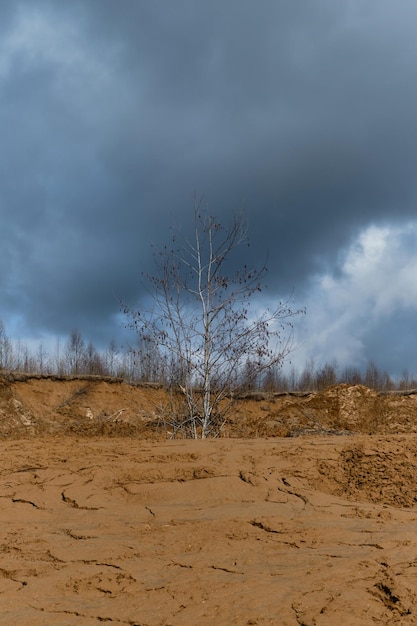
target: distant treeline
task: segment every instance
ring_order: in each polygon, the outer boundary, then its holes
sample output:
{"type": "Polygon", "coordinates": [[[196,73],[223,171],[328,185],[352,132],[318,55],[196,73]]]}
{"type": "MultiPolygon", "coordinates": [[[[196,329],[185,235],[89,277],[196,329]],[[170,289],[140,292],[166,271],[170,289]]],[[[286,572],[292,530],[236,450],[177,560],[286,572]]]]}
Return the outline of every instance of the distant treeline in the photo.
{"type": "MultiPolygon", "coordinates": [[[[165,356],[140,344],[125,349],[118,347],[113,339],[106,349],[99,352],[91,342],[87,342],[78,330],[73,330],[65,342],[57,340],[55,350],[48,352],[41,342],[34,351],[20,341],[13,341],[7,336],[4,324],[0,320],[0,370],[37,374],[62,376],[69,375],[86,375],[109,376],[121,378],[129,382],[150,382],[169,386],[172,381],[173,364],[165,356]]],[[[380,369],[375,362],[369,361],[367,366],[363,371],[355,367],[340,368],[335,361],[319,366],[311,359],[302,370],[274,368],[269,370],[260,377],[254,376],[250,361],[244,365],[240,375],[239,386],[242,391],[319,391],[335,384],[345,383],[355,385],[361,384],[379,391],[399,390],[417,388],[417,376],[405,370],[399,380],[395,380],[385,371],[380,369]]]]}

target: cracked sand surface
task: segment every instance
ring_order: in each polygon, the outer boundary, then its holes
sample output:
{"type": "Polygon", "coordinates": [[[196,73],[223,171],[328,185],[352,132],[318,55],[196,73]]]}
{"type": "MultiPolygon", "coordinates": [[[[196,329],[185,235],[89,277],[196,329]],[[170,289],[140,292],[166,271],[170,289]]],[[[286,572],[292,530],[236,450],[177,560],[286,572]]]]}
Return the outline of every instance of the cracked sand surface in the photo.
{"type": "Polygon", "coordinates": [[[87,626],[102,623],[154,626],[171,625],[268,624],[318,626],[342,624],[417,624],[417,510],[414,499],[417,491],[416,435],[356,437],[319,437],[275,439],[150,442],[131,439],[44,437],[0,442],[0,624],[87,626]],[[392,488],[392,466],[395,461],[396,492],[392,488]],[[401,487],[401,467],[405,478],[401,487]]]}

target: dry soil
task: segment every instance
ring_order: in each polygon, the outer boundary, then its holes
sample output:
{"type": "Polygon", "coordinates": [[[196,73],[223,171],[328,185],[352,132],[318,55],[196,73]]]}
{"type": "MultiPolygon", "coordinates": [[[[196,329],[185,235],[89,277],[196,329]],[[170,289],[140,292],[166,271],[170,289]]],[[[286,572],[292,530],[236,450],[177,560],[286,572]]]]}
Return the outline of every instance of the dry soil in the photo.
{"type": "Polygon", "coordinates": [[[168,440],[157,423],[165,399],[163,390],[95,379],[55,380],[49,378],[4,376],[0,382],[0,624],[18,625],[90,626],[105,623],[147,626],[242,625],[268,624],[293,626],[417,624],[417,397],[414,393],[382,395],[362,387],[337,386],[319,394],[284,396],[256,395],[239,402],[221,438],[206,441],[168,440]]]}

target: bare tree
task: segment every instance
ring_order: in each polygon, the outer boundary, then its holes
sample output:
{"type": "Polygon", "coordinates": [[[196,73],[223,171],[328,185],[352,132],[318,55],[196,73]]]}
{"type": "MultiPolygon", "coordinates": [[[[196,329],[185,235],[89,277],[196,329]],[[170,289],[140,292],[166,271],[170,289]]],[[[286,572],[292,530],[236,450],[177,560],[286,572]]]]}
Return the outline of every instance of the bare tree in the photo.
{"type": "Polygon", "coordinates": [[[118,361],[119,351],[116,342],[112,338],[105,353],[105,364],[108,375],[115,376],[118,369],[118,361]]]}
{"type": "Polygon", "coordinates": [[[38,347],[36,354],[35,365],[35,372],[36,370],[43,375],[49,368],[48,361],[48,353],[45,349],[43,343],[41,342],[38,347]]]}
{"type": "Polygon", "coordinates": [[[65,347],[65,353],[67,369],[70,374],[78,374],[82,373],[83,364],[86,352],[84,339],[83,339],[79,330],[73,329],[65,347]]]}
{"type": "Polygon", "coordinates": [[[267,270],[265,264],[259,271],[244,265],[234,270],[234,253],[239,246],[248,245],[246,222],[242,216],[236,216],[227,229],[195,201],[194,208],[194,229],[190,238],[178,231],[174,231],[170,245],[155,253],[156,274],[146,275],[154,307],[150,309],[123,307],[129,319],[128,325],[137,332],[142,343],[159,353],[169,371],[169,379],[175,398],[168,424],[174,437],[178,431],[184,436],[199,438],[218,436],[225,422],[225,417],[236,397],[245,364],[249,362],[254,376],[258,376],[272,367],[282,363],[292,348],[292,319],[304,310],[293,310],[290,301],[280,302],[274,310],[252,311],[250,306],[254,295],[259,292],[267,270]],[[180,390],[184,401],[183,410],[178,404],[176,390],[180,390]]]}
{"type": "Polygon", "coordinates": [[[353,366],[346,366],[341,377],[341,381],[347,384],[354,385],[363,385],[363,378],[361,372],[357,367],[353,366]]]}
{"type": "Polygon", "coordinates": [[[317,376],[316,366],[313,358],[310,358],[307,362],[300,376],[299,377],[297,387],[302,391],[316,391],[316,374],[317,376]]]}
{"type": "Polygon", "coordinates": [[[106,371],[104,360],[97,350],[92,342],[90,341],[84,351],[83,357],[82,368],[82,373],[93,375],[105,375],[106,371]]]}
{"type": "Polygon", "coordinates": [[[326,363],[316,372],[315,377],[315,388],[320,391],[325,389],[332,385],[334,385],[338,382],[337,369],[337,363],[335,359],[332,363],[326,363]]]}
{"type": "Polygon", "coordinates": [[[7,337],[4,323],[0,319],[0,369],[5,369],[5,370],[13,368],[13,348],[11,340],[7,337]]]}

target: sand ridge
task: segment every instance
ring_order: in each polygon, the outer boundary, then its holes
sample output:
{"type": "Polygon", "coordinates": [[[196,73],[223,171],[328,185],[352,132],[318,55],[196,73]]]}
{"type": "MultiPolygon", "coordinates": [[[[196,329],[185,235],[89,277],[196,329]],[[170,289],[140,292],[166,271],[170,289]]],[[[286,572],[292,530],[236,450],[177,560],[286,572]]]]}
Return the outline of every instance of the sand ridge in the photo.
{"type": "MultiPolygon", "coordinates": [[[[20,374],[2,374],[0,378],[0,438],[51,434],[93,436],[101,435],[139,437],[146,439],[162,440],[166,438],[166,431],[162,426],[169,402],[169,392],[158,385],[142,384],[129,384],[118,379],[83,376],[62,377],[20,374]]],[[[246,437],[295,436],[307,434],[336,434],[347,433],[384,434],[417,433],[417,390],[381,393],[363,386],[340,384],[319,392],[270,393],[266,392],[250,393],[238,399],[229,415],[221,434],[225,437],[246,437]]]]}

